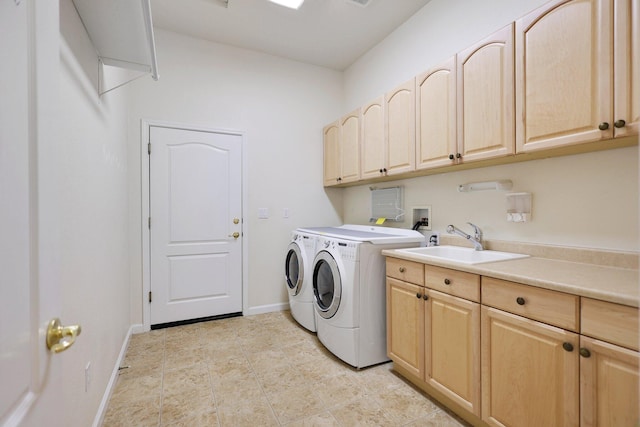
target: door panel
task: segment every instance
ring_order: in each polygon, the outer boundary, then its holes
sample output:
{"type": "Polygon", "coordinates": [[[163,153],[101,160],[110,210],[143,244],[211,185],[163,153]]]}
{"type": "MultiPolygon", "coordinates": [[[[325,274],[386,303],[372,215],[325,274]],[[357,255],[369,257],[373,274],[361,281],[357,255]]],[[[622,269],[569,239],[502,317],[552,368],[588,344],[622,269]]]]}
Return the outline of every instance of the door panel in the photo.
{"type": "Polygon", "coordinates": [[[415,80],[413,79],[395,89],[385,95],[386,140],[385,153],[386,174],[390,175],[413,171],[415,168],[415,80]]]}
{"type": "Polygon", "coordinates": [[[0,1],[0,24],[4,37],[0,38],[0,55],[4,58],[12,58],[11,62],[4,59],[0,71],[0,175],[0,192],[1,196],[0,211],[0,268],[2,284],[0,288],[0,339],[3,344],[0,351],[0,377],[4,383],[0,390],[0,420],[11,412],[11,408],[27,396],[30,388],[30,278],[29,255],[30,245],[29,206],[28,85],[28,40],[26,3],[18,7],[13,2],[0,1]]]}
{"type": "Polygon", "coordinates": [[[571,332],[499,310],[483,306],[481,309],[482,419],[492,426],[534,427],[543,426],[577,426],[579,417],[579,369],[578,352],[579,336],[571,332]],[[569,345],[571,350],[564,349],[569,345]]]}
{"type": "Polygon", "coordinates": [[[457,73],[458,145],[461,152],[463,162],[497,157],[514,154],[514,127],[513,118],[514,96],[513,86],[514,78],[513,26],[509,25],[457,54],[457,73]]]}
{"type": "Polygon", "coordinates": [[[636,135],[640,132],[640,3],[636,0],[614,0],[614,110],[613,123],[623,119],[626,123],[622,128],[614,124],[614,137],[620,137],[636,135]]]}
{"type": "Polygon", "coordinates": [[[614,345],[587,337],[581,335],[580,342],[581,351],[580,367],[581,427],[604,426],[637,426],[640,420],[639,403],[640,399],[639,390],[640,378],[638,369],[640,358],[638,352],[633,351],[614,345]]]}
{"type": "Polygon", "coordinates": [[[361,177],[364,179],[381,176],[383,168],[385,164],[384,154],[385,132],[383,104],[385,98],[381,97],[362,108],[362,122],[361,151],[360,155],[361,161],[361,177]]]}
{"type": "Polygon", "coordinates": [[[612,98],[610,0],[579,0],[573,1],[557,0],[547,4],[516,21],[516,99],[517,152],[526,152],[610,138],[614,135],[612,124],[606,132],[599,129],[600,123],[611,121],[612,98]]]}
{"type": "MultiPolygon", "coordinates": [[[[44,174],[38,175],[38,155],[46,155],[40,144],[49,147],[54,141],[55,122],[50,113],[57,108],[57,62],[59,58],[59,2],[12,1],[0,0],[0,55],[3,59],[0,68],[0,340],[0,426],[31,426],[54,425],[63,405],[62,360],[63,354],[56,356],[49,352],[45,343],[46,326],[51,318],[61,314],[59,285],[56,274],[42,274],[56,271],[56,257],[52,244],[57,231],[37,225],[42,224],[55,224],[55,218],[42,205],[38,179],[45,179],[44,174]]],[[[63,416],[56,421],[60,424],[64,422],[63,416]]]]}
{"type": "Polygon", "coordinates": [[[417,78],[416,91],[416,169],[425,169],[453,164],[453,160],[448,156],[457,153],[456,128],[456,72],[455,57],[451,57],[441,65],[426,72],[417,78]]]}
{"type": "Polygon", "coordinates": [[[228,152],[211,146],[196,143],[168,146],[169,170],[169,198],[170,212],[169,217],[170,243],[207,242],[213,242],[222,238],[226,237],[227,221],[230,217],[228,205],[218,201],[229,201],[230,195],[228,186],[221,186],[199,185],[203,183],[224,183],[229,173],[230,161],[228,152]]]}
{"type": "Polygon", "coordinates": [[[426,306],[425,327],[425,381],[469,411],[480,416],[480,304],[435,291],[429,290],[429,299],[426,306]]]}
{"type": "Polygon", "coordinates": [[[150,126],[150,137],[152,152],[150,156],[151,278],[152,303],[151,308],[151,325],[238,312],[242,311],[242,264],[241,181],[241,135],[185,130],[150,126]]]}

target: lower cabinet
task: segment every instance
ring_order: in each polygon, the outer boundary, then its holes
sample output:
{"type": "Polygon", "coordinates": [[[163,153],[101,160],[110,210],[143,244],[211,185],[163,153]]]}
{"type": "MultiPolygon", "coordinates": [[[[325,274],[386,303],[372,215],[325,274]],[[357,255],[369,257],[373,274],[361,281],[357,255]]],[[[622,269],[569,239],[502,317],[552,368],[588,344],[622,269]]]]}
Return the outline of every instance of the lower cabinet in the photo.
{"type": "MultiPolygon", "coordinates": [[[[479,287],[479,278],[475,275],[462,276],[453,270],[425,268],[421,265],[409,262],[403,265],[397,259],[387,264],[387,336],[388,356],[399,366],[438,391],[474,415],[480,417],[480,304],[466,299],[443,293],[421,285],[404,281],[416,276],[418,269],[425,277],[424,282],[438,286],[434,281],[441,281],[451,287],[451,291],[464,293],[473,283],[469,284],[468,278],[472,276],[479,287]],[[402,281],[389,275],[404,278],[402,281]]],[[[470,293],[475,296],[477,289],[470,293]]]]}
{"type": "Polygon", "coordinates": [[[387,277],[387,346],[389,358],[416,377],[423,378],[424,374],[424,305],[422,297],[424,291],[423,287],[387,277]]]}
{"type": "Polygon", "coordinates": [[[580,375],[581,427],[612,426],[640,426],[639,391],[640,384],[639,377],[639,328],[640,318],[638,309],[630,307],[583,297],[581,301],[580,317],[581,321],[580,353],[580,375]]]}
{"type": "Polygon", "coordinates": [[[580,384],[581,412],[580,423],[581,427],[612,426],[639,426],[639,363],[640,357],[638,352],[583,336],[580,341],[580,384]]]}
{"type": "Polygon", "coordinates": [[[499,310],[482,306],[482,418],[488,425],[518,427],[523,426],[579,426],[579,335],[562,329],[499,310]]]}
{"type": "Polygon", "coordinates": [[[454,410],[473,425],[508,427],[570,426],[593,427],[640,426],[640,355],[638,351],[639,311],[635,308],[453,270],[389,257],[387,261],[387,335],[388,355],[399,368],[411,375],[410,379],[426,391],[446,397],[454,410]]]}
{"type": "Polygon", "coordinates": [[[428,290],[425,311],[425,381],[430,385],[448,397],[473,414],[480,416],[480,304],[432,290],[428,290]]]}

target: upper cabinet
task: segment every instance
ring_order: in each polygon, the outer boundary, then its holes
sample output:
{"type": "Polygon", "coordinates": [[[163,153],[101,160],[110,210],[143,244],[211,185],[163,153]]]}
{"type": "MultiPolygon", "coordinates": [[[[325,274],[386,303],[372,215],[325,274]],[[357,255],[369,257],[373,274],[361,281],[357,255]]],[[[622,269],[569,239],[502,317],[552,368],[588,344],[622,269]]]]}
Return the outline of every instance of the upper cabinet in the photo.
{"type": "Polygon", "coordinates": [[[339,120],[325,127],[323,131],[324,147],[324,186],[331,186],[356,181],[360,178],[360,162],[359,158],[360,142],[360,109],[358,109],[346,115],[339,120]]]}
{"type": "Polygon", "coordinates": [[[415,167],[415,78],[389,92],[385,96],[385,121],[386,129],[384,174],[390,175],[413,171],[415,167]]]}
{"type": "Polygon", "coordinates": [[[612,97],[611,26],[609,0],[555,0],[516,21],[516,88],[517,146],[519,152],[524,152],[603,139],[612,136],[612,97]]]}
{"type": "Polygon", "coordinates": [[[346,163],[325,165],[325,171],[332,171],[330,179],[325,173],[325,186],[365,180],[386,179],[393,175],[408,177],[465,167],[474,162],[479,166],[638,144],[633,138],[621,138],[640,134],[640,2],[636,0],[552,0],[546,4],[377,99],[362,108],[359,136],[353,123],[338,122],[336,135],[325,133],[325,137],[347,138],[350,142],[360,141],[357,149],[352,146],[340,148],[340,155],[325,155],[329,160],[336,156],[346,163]],[[585,145],[578,144],[605,140],[613,142],[585,145]]]}
{"type": "Polygon", "coordinates": [[[361,130],[360,121],[360,108],[343,117],[340,122],[340,129],[341,133],[340,137],[342,165],[341,182],[346,183],[356,181],[360,178],[360,160],[359,155],[360,151],[360,134],[361,130]]]}
{"type": "Polygon", "coordinates": [[[383,175],[383,168],[385,164],[384,154],[385,150],[384,102],[384,97],[380,97],[362,108],[361,147],[361,174],[363,179],[375,178],[383,175]]]}
{"type": "Polygon", "coordinates": [[[415,80],[412,79],[362,108],[361,177],[366,179],[397,174],[413,171],[415,167],[415,80]]]}
{"type": "Polygon", "coordinates": [[[640,3],[636,0],[614,0],[614,107],[613,124],[615,137],[638,135],[640,131],[640,3]]]}
{"type": "Polygon", "coordinates": [[[340,122],[337,121],[324,127],[323,132],[324,175],[324,186],[332,186],[340,183],[341,176],[341,168],[340,137],[340,122]]]}
{"type": "Polygon", "coordinates": [[[513,26],[509,25],[474,45],[464,50],[457,55],[458,144],[459,150],[455,155],[462,162],[484,159],[514,154],[514,135],[513,108],[514,102],[513,83],[514,75],[513,26]]]}
{"type": "Polygon", "coordinates": [[[639,52],[638,27],[639,6],[636,0],[555,0],[516,21],[516,106],[517,148],[519,153],[637,134],[640,117],[640,100],[638,56],[639,52]]]}
{"type": "Polygon", "coordinates": [[[425,169],[450,165],[455,159],[455,154],[458,153],[456,135],[456,76],[455,57],[451,57],[441,65],[433,68],[418,76],[416,80],[416,169],[425,169]]]}

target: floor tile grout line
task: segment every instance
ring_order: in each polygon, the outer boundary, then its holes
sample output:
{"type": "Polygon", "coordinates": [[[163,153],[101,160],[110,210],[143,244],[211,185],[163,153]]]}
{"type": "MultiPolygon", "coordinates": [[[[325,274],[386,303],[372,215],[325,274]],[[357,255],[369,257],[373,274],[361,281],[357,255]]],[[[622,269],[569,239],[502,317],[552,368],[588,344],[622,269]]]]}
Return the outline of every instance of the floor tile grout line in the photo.
{"type": "Polygon", "coordinates": [[[283,425],[276,413],[272,405],[270,400],[265,392],[261,382],[252,364],[247,356],[245,348],[240,343],[240,348],[242,349],[242,353],[245,358],[246,359],[251,371],[255,377],[261,392],[266,401],[269,407],[274,418],[280,427],[283,425]]]}
{"type": "MultiPolygon", "coordinates": [[[[365,389],[365,395],[345,402],[341,402],[329,407],[326,400],[314,393],[322,405],[322,409],[312,414],[306,414],[286,422],[278,417],[272,402],[263,385],[259,372],[263,374],[263,369],[258,370],[259,367],[253,355],[266,350],[257,345],[258,351],[253,351],[252,341],[264,335],[260,331],[256,331],[256,327],[264,328],[264,333],[273,334],[289,326],[298,327],[290,316],[280,315],[279,316],[267,317],[265,321],[260,321],[258,317],[252,318],[252,316],[235,319],[222,327],[220,331],[228,331],[230,340],[236,345],[253,378],[257,381],[261,396],[266,400],[273,418],[279,426],[283,426],[326,414],[337,424],[341,424],[334,413],[335,409],[365,399],[371,399],[375,401],[375,405],[388,417],[400,421],[397,425],[406,426],[426,418],[432,418],[425,414],[419,414],[411,420],[403,422],[392,415],[391,408],[384,409],[380,402],[381,397],[369,383],[370,379],[363,376],[361,381],[355,381],[359,376],[353,376],[351,371],[341,363],[337,363],[339,367],[328,376],[327,380],[345,375],[347,380],[357,387],[365,389]]],[[[177,337],[181,334],[194,332],[197,336],[196,348],[201,352],[196,363],[191,365],[191,370],[195,366],[205,366],[206,370],[209,392],[212,397],[216,414],[217,426],[222,427],[222,421],[219,415],[219,397],[216,392],[211,370],[206,367],[214,360],[205,355],[205,348],[216,348],[207,344],[207,334],[202,332],[208,328],[202,327],[194,327],[193,331],[185,329],[175,334],[177,337]]],[[[325,354],[318,343],[318,336],[300,335],[296,332],[288,334],[295,343],[288,343],[286,336],[269,342],[263,347],[270,351],[279,351],[297,345],[309,345],[318,350],[320,355],[327,356],[327,360],[332,362],[340,362],[329,354],[325,354]]],[[[160,383],[160,397],[156,425],[161,426],[163,422],[162,414],[165,401],[164,385],[166,381],[168,350],[167,346],[169,334],[163,331],[162,336],[158,341],[162,341],[162,365],[160,383]]],[[[441,405],[431,399],[423,392],[403,381],[395,385],[390,383],[390,390],[398,390],[402,387],[409,387],[433,403],[437,411],[429,412],[435,414],[442,411],[446,419],[451,419],[452,425],[461,425],[459,419],[442,409],[441,405]]],[[[392,370],[387,367],[381,368],[374,367],[371,369],[381,369],[379,375],[393,374],[392,370]]],[[[385,380],[381,377],[374,381],[385,380]]]]}

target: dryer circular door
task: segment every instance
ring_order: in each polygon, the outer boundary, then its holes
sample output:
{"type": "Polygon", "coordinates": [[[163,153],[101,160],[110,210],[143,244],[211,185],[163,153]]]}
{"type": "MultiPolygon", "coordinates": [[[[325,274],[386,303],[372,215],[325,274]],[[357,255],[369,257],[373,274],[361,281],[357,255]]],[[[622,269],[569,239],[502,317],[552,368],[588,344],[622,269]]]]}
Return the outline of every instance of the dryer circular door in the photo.
{"type": "Polygon", "coordinates": [[[285,278],[288,290],[291,296],[296,296],[301,290],[304,277],[304,262],[300,247],[297,243],[293,242],[288,247],[285,262],[285,278]]]}
{"type": "Polygon", "coordinates": [[[316,256],[314,261],[313,276],[313,290],[316,310],[320,316],[326,319],[333,317],[339,308],[342,291],[342,285],[340,273],[338,266],[333,256],[328,251],[320,251],[316,256]]]}

